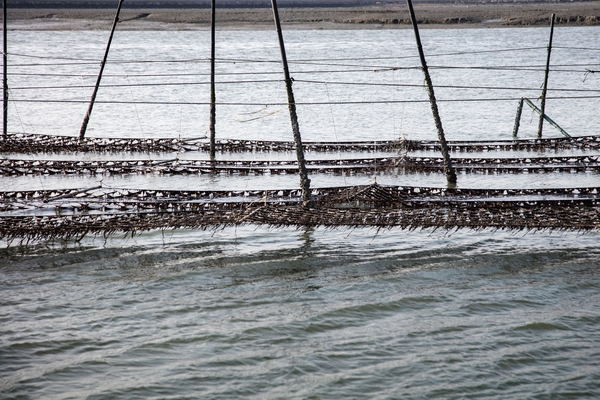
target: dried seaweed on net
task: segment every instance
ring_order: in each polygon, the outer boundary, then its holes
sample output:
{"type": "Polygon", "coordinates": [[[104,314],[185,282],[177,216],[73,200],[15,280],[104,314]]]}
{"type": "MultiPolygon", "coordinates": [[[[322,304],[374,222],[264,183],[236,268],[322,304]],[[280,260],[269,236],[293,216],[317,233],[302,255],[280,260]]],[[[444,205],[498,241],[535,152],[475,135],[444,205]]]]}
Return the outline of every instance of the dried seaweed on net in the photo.
{"type": "MultiPolygon", "coordinates": [[[[298,163],[294,160],[221,160],[214,161],[206,160],[181,160],[177,159],[163,160],[98,160],[88,161],[66,160],[56,160],[0,159],[0,174],[7,176],[14,176],[32,174],[99,174],[152,173],[175,174],[192,174],[215,173],[226,174],[249,173],[259,174],[264,173],[286,173],[295,174],[298,170],[298,163]]],[[[321,172],[354,171],[370,171],[378,168],[386,168],[393,165],[393,158],[384,158],[378,159],[372,157],[340,160],[307,160],[306,164],[308,171],[321,172]]]]}
{"type": "MultiPolygon", "coordinates": [[[[340,188],[326,188],[317,190],[317,207],[309,209],[303,208],[298,193],[278,191],[276,196],[258,197],[260,193],[248,194],[248,201],[241,201],[229,192],[214,193],[201,192],[161,193],[131,192],[111,198],[115,193],[101,193],[101,189],[93,188],[103,205],[118,204],[117,208],[86,210],[67,210],[37,215],[6,213],[0,214],[0,238],[9,242],[16,240],[26,241],[59,238],[76,238],[86,234],[105,235],[116,233],[135,233],[158,229],[203,229],[252,224],[273,227],[365,227],[411,229],[438,228],[448,230],[464,228],[472,229],[539,230],[564,230],[587,231],[600,229],[600,213],[598,188],[538,190],[537,194],[531,189],[504,191],[467,190],[455,189],[387,187],[374,185],[340,188]],[[283,198],[287,193],[292,200],[283,198]]],[[[68,194],[54,194],[54,199],[68,200],[68,194]]],[[[23,199],[12,194],[2,199],[23,199]]]]}
{"type": "MultiPolygon", "coordinates": [[[[9,134],[6,140],[0,141],[0,152],[26,153],[41,152],[101,152],[198,151],[209,152],[210,146],[206,138],[85,138],[81,140],[77,137],[35,134],[9,134]]],[[[449,150],[456,151],[522,150],[562,149],[600,149],[600,136],[596,135],[587,136],[534,139],[519,139],[476,141],[448,141],[449,150]]],[[[302,146],[309,151],[370,151],[377,150],[388,151],[439,150],[439,142],[429,140],[412,140],[403,138],[396,140],[339,142],[315,142],[305,141],[302,146]]],[[[223,139],[216,142],[216,150],[232,152],[292,151],[296,148],[292,141],[247,140],[233,139],[223,139]]]]}
{"type": "MultiPolygon", "coordinates": [[[[218,173],[223,174],[293,174],[297,172],[298,166],[297,162],[292,160],[221,160],[216,161],[204,160],[95,160],[91,161],[59,160],[2,159],[0,163],[0,174],[6,176],[37,174],[51,175],[56,174],[68,175],[81,174],[120,174],[135,173],[190,174],[218,173]]],[[[469,157],[453,158],[453,165],[456,170],[468,172],[512,172],[581,171],[600,171],[600,155],[580,155],[578,156],[564,156],[517,158],[489,157],[469,157]]],[[[306,169],[314,173],[339,173],[358,172],[369,173],[376,170],[381,171],[399,168],[409,171],[425,172],[443,170],[443,159],[439,157],[427,157],[394,156],[327,160],[329,159],[306,160],[306,169]]]]}
{"type": "MultiPolygon", "coordinates": [[[[51,135],[34,134],[9,134],[6,140],[0,141],[0,152],[28,153],[41,152],[137,152],[160,151],[180,151],[185,148],[187,141],[174,138],[89,138],[79,139],[78,137],[51,135]]],[[[196,139],[190,139],[191,142],[196,139]]]]}
{"type": "MultiPolygon", "coordinates": [[[[533,157],[514,157],[510,158],[504,157],[453,157],[452,162],[453,166],[457,171],[472,172],[488,171],[489,172],[511,172],[515,173],[522,172],[569,171],[596,171],[600,170],[600,155],[581,155],[575,156],[571,155],[569,156],[533,157]]],[[[418,157],[404,156],[397,164],[407,171],[425,172],[426,171],[439,171],[443,170],[444,163],[442,157],[418,157]]]]}
{"type": "Polygon", "coordinates": [[[0,238],[7,241],[75,238],[85,235],[108,235],[116,233],[132,234],[159,229],[205,229],[246,224],[263,225],[271,227],[365,227],[411,229],[439,228],[449,230],[464,228],[477,229],[489,228],[515,231],[544,230],[570,230],[581,231],[598,230],[600,226],[600,210],[596,207],[590,207],[576,203],[515,205],[507,206],[501,202],[490,204],[444,204],[433,206],[390,208],[343,208],[321,207],[310,209],[297,206],[258,203],[229,209],[212,207],[201,212],[154,212],[56,216],[17,216],[1,218],[0,238]]]}
{"type": "MultiPolygon", "coordinates": [[[[200,204],[213,201],[248,203],[261,199],[265,202],[299,202],[301,197],[300,189],[252,190],[161,190],[127,188],[109,188],[99,185],[94,187],[73,189],[33,190],[0,191],[0,202],[6,211],[13,205],[24,204],[40,204],[61,206],[62,202],[97,203],[106,205],[119,203],[138,204],[152,208],[160,204],[172,204],[181,203],[200,204]]],[[[506,188],[494,189],[429,187],[425,186],[389,186],[375,183],[367,185],[313,188],[312,195],[319,204],[336,204],[352,201],[372,202],[376,201],[391,202],[422,199],[427,201],[468,200],[487,198],[502,200],[517,198],[555,197],[560,198],[597,198],[600,192],[600,186],[555,188],[506,188]]]]}

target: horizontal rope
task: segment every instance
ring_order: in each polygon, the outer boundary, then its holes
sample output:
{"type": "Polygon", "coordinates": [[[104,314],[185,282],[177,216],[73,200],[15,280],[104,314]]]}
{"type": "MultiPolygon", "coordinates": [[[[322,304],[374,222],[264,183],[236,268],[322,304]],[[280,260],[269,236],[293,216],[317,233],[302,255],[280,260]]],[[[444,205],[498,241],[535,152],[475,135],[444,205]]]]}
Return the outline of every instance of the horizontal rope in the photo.
{"type": "MultiPolygon", "coordinates": [[[[354,82],[346,82],[324,81],[309,80],[295,79],[295,82],[306,83],[338,85],[365,86],[403,87],[423,87],[423,84],[409,84],[387,83],[354,82]]],[[[540,87],[509,87],[487,86],[475,86],[453,85],[435,85],[435,88],[466,89],[472,89],[503,90],[530,91],[539,91],[540,87]]],[[[547,91],[568,92],[600,92],[600,89],[577,89],[555,88],[548,88],[547,91]]]]}
{"type": "MultiPolygon", "coordinates": [[[[347,82],[325,81],[294,79],[296,83],[335,85],[361,86],[372,87],[405,87],[422,88],[423,84],[383,83],[359,82],[347,82]]],[[[209,81],[204,82],[180,82],[146,83],[114,84],[102,84],[100,88],[154,87],[167,86],[187,86],[210,85],[209,81]]],[[[480,86],[448,85],[436,85],[436,88],[473,90],[493,90],[516,91],[539,91],[539,87],[514,87],[480,86]]],[[[64,85],[62,86],[35,86],[11,87],[11,90],[43,90],[66,89],[81,89],[94,88],[94,85],[64,85]]],[[[217,85],[269,83],[284,82],[280,79],[278,80],[252,80],[230,81],[216,81],[217,85]]],[[[548,92],[579,92],[583,93],[592,92],[600,92],[600,89],[579,89],[557,88],[548,88],[548,92]]]]}
{"type": "MultiPolygon", "coordinates": [[[[151,87],[160,86],[184,86],[188,85],[192,86],[201,85],[208,85],[212,82],[167,82],[163,83],[156,83],[122,84],[103,84],[99,87],[104,88],[143,87],[153,86],[151,87]]],[[[38,86],[16,87],[11,87],[11,90],[26,90],[63,89],[71,89],[94,88],[94,85],[67,85],[63,86],[38,86]]],[[[236,84],[259,83],[264,83],[285,82],[282,80],[249,80],[247,81],[227,81],[215,82],[218,84],[236,84]]]]}
{"type": "MultiPolygon", "coordinates": [[[[294,60],[299,62],[314,61],[362,61],[385,60],[419,58],[418,54],[409,56],[370,57],[327,58],[319,59],[300,59],[294,60]]],[[[494,53],[546,49],[546,47],[525,47],[523,48],[514,48],[458,52],[448,53],[429,54],[428,57],[452,56],[459,55],[494,53]]],[[[25,57],[29,58],[46,59],[100,62],[100,59],[68,57],[58,56],[44,56],[29,54],[8,52],[7,56],[25,57]]],[[[280,63],[282,60],[251,59],[237,58],[215,58],[215,62],[237,62],[260,63],[280,63]]],[[[202,61],[210,61],[210,58],[196,58],[192,59],[168,60],[156,60],[156,62],[179,62],[202,61]]],[[[137,62],[134,60],[115,60],[118,62],[137,62]]],[[[582,50],[586,48],[576,48],[582,50]]]]}
{"type": "MultiPolygon", "coordinates": [[[[411,70],[420,70],[421,66],[409,66],[405,67],[397,66],[371,66],[356,64],[327,64],[311,63],[310,65],[320,66],[361,68],[363,69],[343,70],[311,70],[305,71],[299,70],[291,72],[294,74],[335,73],[360,72],[377,72],[388,71],[411,70]]],[[[541,66],[457,66],[429,65],[429,69],[445,70],[462,69],[499,71],[545,72],[545,67],[541,66]]],[[[565,65],[552,65],[552,73],[563,73],[567,72],[574,73],[581,73],[593,66],[600,66],[600,64],[583,64],[571,66],[565,65]],[[560,68],[572,67],[578,66],[587,67],[582,70],[576,69],[555,69],[560,68]]],[[[225,73],[221,72],[216,75],[237,75],[246,74],[257,75],[280,74],[283,72],[277,71],[267,71],[265,72],[253,71],[251,72],[233,72],[225,73]]],[[[11,67],[37,67],[42,66],[46,67],[70,65],[68,64],[40,64],[32,65],[11,65],[11,67]]],[[[138,76],[138,75],[122,74],[113,74],[116,76],[138,76]]],[[[193,75],[209,75],[209,73],[198,73],[193,75]]],[[[72,65],[89,65],[83,63],[71,64],[72,65]]],[[[42,76],[48,76],[48,74],[38,74],[42,76]]],[[[92,77],[97,75],[89,74],[92,77]]],[[[166,76],[164,75],[153,75],[156,76],[166,76]]],[[[149,76],[147,75],[139,75],[140,76],[149,76]]],[[[9,75],[14,75],[10,72],[9,75]]]]}
{"type": "MultiPolygon", "coordinates": [[[[453,56],[458,56],[474,54],[499,53],[508,52],[538,50],[546,50],[545,46],[534,47],[512,48],[483,50],[428,54],[427,58],[453,56]]],[[[296,62],[302,62],[345,61],[364,61],[387,60],[410,59],[420,57],[417,55],[409,55],[407,56],[368,57],[321,58],[289,60],[291,63],[296,62]]],[[[79,61],[100,62],[100,59],[82,58],[54,56],[44,56],[29,54],[8,52],[7,55],[11,56],[41,59],[49,59],[79,61]]],[[[161,63],[184,62],[209,62],[211,58],[193,58],[191,59],[157,60],[146,60],[142,61],[136,60],[116,60],[110,61],[115,63],[156,62],[161,63]]],[[[280,63],[282,60],[274,59],[257,59],[235,58],[215,58],[215,62],[233,62],[240,63],[244,62],[251,63],[280,63]]],[[[553,46],[554,49],[585,50],[596,51],[600,51],[600,49],[580,47],[553,46]]]]}
{"type": "MultiPolygon", "coordinates": [[[[132,78],[137,77],[163,77],[186,76],[210,76],[210,73],[182,73],[160,74],[103,74],[103,77],[128,77],[132,78]]],[[[17,73],[9,73],[9,76],[55,76],[79,78],[82,77],[97,77],[97,74],[68,74],[46,73],[27,73],[19,72],[17,73]]],[[[362,68],[362,69],[327,70],[295,71],[294,74],[314,74],[337,73],[373,72],[375,70],[362,68]]],[[[259,75],[283,75],[283,71],[274,71],[256,72],[258,71],[240,72],[219,73],[215,76],[237,76],[250,75],[254,76],[259,75]]],[[[421,67],[412,67],[412,69],[418,69],[421,67]]]]}
{"type": "Polygon", "coordinates": [[[559,49],[578,50],[583,50],[596,51],[600,51],[600,48],[579,47],[563,46],[553,46],[553,49],[559,49]]]}
{"type": "MultiPolygon", "coordinates": [[[[297,102],[294,104],[303,106],[316,105],[349,105],[372,104],[392,104],[415,103],[428,103],[430,100],[378,100],[376,101],[352,101],[330,102],[297,102]]],[[[127,104],[150,105],[210,105],[209,102],[157,102],[149,101],[107,101],[97,100],[95,104],[127,104]]],[[[512,97],[510,98],[484,98],[462,99],[437,99],[438,102],[469,102],[502,101],[519,101],[522,97],[512,97]]],[[[80,100],[29,99],[12,99],[12,102],[33,103],[87,103],[90,101],[80,100]]],[[[273,103],[269,102],[259,103],[231,102],[217,102],[216,105],[225,106],[285,106],[289,103],[273,103]]],[[[593,99],[599,99],[600,95],[596,96],[562,96],[558,97],[552,96],[547,96],[546,100],[552,100],[593,99]]]]}

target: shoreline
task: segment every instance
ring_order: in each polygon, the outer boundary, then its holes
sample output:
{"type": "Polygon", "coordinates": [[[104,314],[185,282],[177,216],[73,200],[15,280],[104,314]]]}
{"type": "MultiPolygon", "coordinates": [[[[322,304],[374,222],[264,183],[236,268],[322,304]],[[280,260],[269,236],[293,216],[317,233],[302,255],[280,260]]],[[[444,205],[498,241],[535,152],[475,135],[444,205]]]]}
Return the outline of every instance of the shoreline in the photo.
{"type": "MultiPolygon", "coordinates": [[[[434,4],[417,4],[415,10],[421,28],[463,28],[548,26],[551,13],[556,14],[556,25],[561,26],[600,26],[600,2],[586,2],[560,3],[434,4]]],[[[411,27],[407,8],[403,5],[383,5],[379,6],[332,8],[280,8],[280,17],[285,29],[405,29],[411,27]]],[[[7,10],[8,30],[101,30],[110,29],[116,9],[15,9],[7,10]]],[[[202,30],[210,28],[210,9],[132,9],[122,8],[118,30],[202,30]]],[[[257,29],[273,29],[272,13],[269,8],[253,9],[229,9],[217,9],[217,29],[224,30],[257,29]]]]}

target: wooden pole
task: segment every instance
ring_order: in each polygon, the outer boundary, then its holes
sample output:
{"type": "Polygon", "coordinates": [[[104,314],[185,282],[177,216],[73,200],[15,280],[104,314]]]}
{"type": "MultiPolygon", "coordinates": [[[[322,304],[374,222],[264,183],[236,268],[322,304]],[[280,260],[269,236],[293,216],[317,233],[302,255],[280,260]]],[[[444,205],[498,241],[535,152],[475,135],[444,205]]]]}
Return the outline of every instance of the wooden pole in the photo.
{"type": "Polygon", "coordinates": [[[91,98],[90,103],[82,124],[80,131],[79,139],[82,140],[84,139],[87,127],[94,104],[101,80],[103,72],[109,52],[112,40],[117,23],[122,4],[124,0],[119,0],[119,2],[115,16],[111,31],[102,62],[94,90],[91,98]]]}
{"type": "Polygon", "coordinates": [[[547,59],[545,73],[544,81],[542,91],[540,108],[541,112],[538,124],[538,132],[537,137],[541,139],[542,138],[543,124],[545,113],[545,108],[547,88],[549,72],[551,54],[552,46],[553,34],[555,18],[555,14],[551,14],[551,20],[550,35],[549,42],[547,52],[547,59]]]}
{"type": "Polygon", "coordinates": [[[3,0],[3,140],[6,141],[7,139],[8,109],[8,93],[7,70],[7,0],[3,0]]]}
{"type": "Polygon", "coordinates": [[[410,15],[416,40],[423,71],[424,72],[431,108],[438,133],[438,139],[440,143],[444,164],[444,170],[448,184],[456,184],[457,180],[457,177],[451,162],[447,144],[438,110],[432,82],[429,73],[424,53],[421,42],[417,23],[413,7],[411,0],[407,0],[410,15]]]}
{"type": "Polygon", "coordinates": [[[540,109],[530,100],[526,98],[522,98],[522,102],[526,104],[530,107],[537,113],[544,118],[547,122],[558,130],[563,136],[567,137],[571,137],[567,132],[548,116],[546,114],[542,114],[540,109]]]}
{"type": "Polygon", "coordinates": [[[290,76],[283,38],[276,0],[271,0],[274,19],[277,31],[283,66],[287,91],[290,116],[295,144],[299,170],[303,204],[304,207],[312,207],[314,204],[311,197],[310,188],[310,180],[307,172],[302,142],[299,127],[297,116],[295,101],[292,88],[292,80],[290,76]]]}
{"type": "Polygon", "coordinates": [[[212,0],[211,3],[211,69],[210,98],[210,125],[209,129],[210,133],[210,155],[211,161],[215,161],[216,152],[215,147],[215,134],[216,112],[216,108],[215,104],[216,100],[215,87],[215,46],[216,6],[216,0],[212,0]]]}
{"type": "Polygon", "coordinates": [[[524,102],[524,98],[523,97],[519,100],[519,104],[517,110],[513,131],[513,138],[517,138],[518,133],[520,125],[520,121],[522,114],[523,106],[524,102]]]}

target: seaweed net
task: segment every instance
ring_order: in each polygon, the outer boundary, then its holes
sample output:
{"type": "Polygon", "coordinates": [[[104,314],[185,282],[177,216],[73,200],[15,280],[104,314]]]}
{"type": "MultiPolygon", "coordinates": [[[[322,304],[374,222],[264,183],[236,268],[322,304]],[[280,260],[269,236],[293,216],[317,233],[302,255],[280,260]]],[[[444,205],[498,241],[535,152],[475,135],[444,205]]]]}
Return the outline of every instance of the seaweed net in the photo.
{"type": "MultiPolygon", "coordinates": [[[[300,189],[279,190],[205,191],[115,189],[97,186],[91,188],[0,192],[0,239],[7,242],[52,239],[80,238],[85,235],[133,234],[158,229],[211,229],[248,224],[276,227],[372,227],[378,229],[452,229],[555,230],[593,231],[600,229],[599,187],[540,189],[475,189],[371,185],[312,189],[314,203],[309,207],[304,206],[300,189]]],[[[193,151],[206,152],[209,146],[205,139],[83,139],[38,135],[12,135],[1,144],[5,156],[0,162],[0,174],[7,176],[38,174],[48,175],[157,173],[162,174],[298,174],[298,162],[287,160],[184,160],[177,158],[162,160],[29,160],[16,158],[14,153],[59,152],[193,151]]],[[[535,139],[467,142],[459,141],[450,142],[450,148],[457,152],[479,152],[483,154],[452,157],[454,169],[465,172],[504,173],[563,171],[578,172],[595,172],[600,170],[600,156],[589,154],[591,150],[600,148],[600,135],[567,138],[535,139]],[[579,149],[579,155],[497,157],[497,150],[543,151],[547,149],[579,149]]],[[[312,173],[438,172],[443,170],[442,157],[409,154],[412,150],[439,151],[436,141],[401,141],[305,143],[305,148],[314,151],[357,151],[356,158],[308,160],[306,168],[312,173]],[[389,151],[386,157],[365,157],[364,152],[389,151]]],[[[291,142],[223,140],[217,146],[219,151],[232,152],[289,151],[295,149],[291,142]]]]}
{"type": "MultiPolygon", "coordinates": [[[[250,160],[182,160],[178,159],[160,160],[106,160],[82,161],[5,159],[0,161],[0,174],[6,176],[37,174],[51,175],[56,174],[70,175],[77,174],[116,174],[139,173],[190,174],[214,173],[227,174],[295,174],[299,168],[296,161],[250,160]]],[[[534,157],[522,158],[485,157],[453,158],[452,162],[455,170],[469,172],[539,172],[562,171],[587,172],[600,171],[600,155],[580,155],[574,156],[534,157]]],[[[327,173],[370,172],[402,169],[413,172],[443,171],[443,157],[413,157],[404,155],[402,156],[359,158],[333,160],[329,159],[307,160],[306,167],[309,172],[327,173]]]]}
{"type": "Polygon", "coordinates": [[[0,192],[0,238],[10,243],[16,240],[25,241],[58,238],[77,238],[87,235],[133,234],[156,229],[203,229],[252,224],[274,227],[363,227],[413,229],[435,228],[449,230],[464,228],[479,229],[487,228],[518,231],[545,230],[564,230],[587,231],[600,229],[599,187],[589,188],[525,189],[504,190],[484,189],[452,189],[424,187],[386,186],[374,185],[313,189],[315,207],[303,208],[300,190],[254,191],[165,191],[95,188],[51,191],[24,191],[0,192]]]}
{"type": "MultiPolygon", "coordinates": [[[[165,138],[144,139],[140,138],[85,138],[81,140],[77,137],[34,134],[9,134],[6,140],[0,141],[0,152],[26,153],[41,152],[127,152],[206,151],[211,148],[207,138],[191,138],[187,139],[165,138]]],[[[448,141],[449,150],[456,151],[522,150],[565,149],[600,149],[600,136],[596,135],[589,136],[531,139],[521,139],[482,141],[448,141]]],[[[438,141],[400,139],[402,140],[351,142],[304,142],[303,146],[306,150],[317,151],[329,151],[346,150],[350,151],[397,150],[440,150],[438,141]]],[[[224,139],[216,141],[216,150],[232,152],[292,151],[296,148],[293,142],[277,141],[224,139]]]]}

